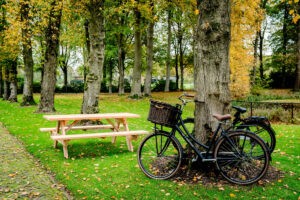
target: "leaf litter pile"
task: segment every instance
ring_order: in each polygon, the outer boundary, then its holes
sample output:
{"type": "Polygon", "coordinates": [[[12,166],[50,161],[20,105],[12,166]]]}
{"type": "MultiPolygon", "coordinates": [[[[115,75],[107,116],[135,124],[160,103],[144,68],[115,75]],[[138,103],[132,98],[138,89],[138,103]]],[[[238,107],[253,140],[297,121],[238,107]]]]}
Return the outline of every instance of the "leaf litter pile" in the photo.
{"type": "MultiPolygon", "coordinates": [[[[202,163],[196,162],[198,163],[189,164],[187,163],[183,165],[179,171],[172,179],[175,182],[187,184],[201,184],[205,186],[217,186],[219,187],[223,185],[232,185],[234,184],[230,183],[222,177],[222,175],[218,173],[214,164],[205,163],[200,164],[202,163]]],[[[282,178],[284,177],[284,173],[276,168],[276,167],[270,165],[266,174],[262,179],[257,182],[258,185],[265,185],[272,182],[276,182],[282,178]]]]}

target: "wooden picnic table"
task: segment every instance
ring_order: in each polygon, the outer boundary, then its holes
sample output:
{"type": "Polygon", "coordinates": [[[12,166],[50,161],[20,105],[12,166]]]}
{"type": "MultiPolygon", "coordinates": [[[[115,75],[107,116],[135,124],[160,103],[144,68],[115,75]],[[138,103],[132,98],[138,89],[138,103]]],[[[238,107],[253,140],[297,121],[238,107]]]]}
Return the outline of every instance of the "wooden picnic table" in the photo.
{"type": "Polygon", "coordinates": [[[40,131],[46,131],[51,133],[51,137],[54,141],[54,147],[57,148],[57,142],[61,143],[63,146],[64,157],[68,159],[68,151],[67,147],[70,140],[74,139],[99,138],[112,137],[112,143],[115,143],[117,136],[125,136],[127,145],[129,151],[133,151],[132,140],[136,139],[138,135],[147,134],[149,132],[142,130],[130,131],[128,125],[127,118],[137,118],[141,116],[131,113],[104,113],[102,114],[77,114],[55,115],[44,115],[43,117],[48,120],[57,122],[57,126],[49,128],[40,128],[40,131]],[[86,131],[91,129],[97,130],[104,129],[110,129],[110,132],[93,133],[89,133],[86,131]],[[84,130],[87,132],[80,134],[67,134],[71,130],[84,130]],[[100,124],[96,123],[85,123],[85,122],[93,121],[100,122],[100,124]],[[105,120],[108,124],[104,124],[105,120]]]}

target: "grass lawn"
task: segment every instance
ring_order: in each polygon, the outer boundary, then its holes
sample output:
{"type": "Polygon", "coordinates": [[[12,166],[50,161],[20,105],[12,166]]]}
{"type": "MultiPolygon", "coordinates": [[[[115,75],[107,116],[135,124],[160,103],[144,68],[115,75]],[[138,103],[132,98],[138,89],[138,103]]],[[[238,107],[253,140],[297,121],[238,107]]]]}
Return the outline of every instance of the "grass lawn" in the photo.
{"type": "MultiPolygon", "coordinates": [[[[160,181],[147,178],[138,168],[136,152],[129,152],[126,145],[125,138],[119,137],[115,146],[111,144],[111,138],[103,139],[96,139],[74,140],[69,143],[69,159],[64,159],[61,144],[57,149],[53,149],[53,142],[47,133],[38,131],[42,127],[52,127],[57,125],[42,118],[43,114],[35,113],[37,106],[22,107],[17,103],[11,103],[4,101],[0,101],[0,121],[6,126],[9,131],[23,142],[27,150],[39,160],[45,168],[53,172],[57,180],[63,184],[69,190],[76,199],[292,199],[299,200],[300,184],[300,165],[299,161],[300,145],[300,125],[273,125],[277,135],[277,146],[273,154],[272,165],[282,171],[283,175],[273,182],[248,186],[238,186],[229,184],[225,182],[205,185],[199,180],[195,183],[177,182],[169,180],[160,181]]],[[[128,119],[130,130],[144,130],[152,131],[152,124],[147,119],[149,107],[149,99],[135,100],[129,99],[125,96],[101,94],[99,105],[101,113],[116,112],[130,112],[140,114],[142,118],[134,119],[128,119]]],[[[82,94],[58,94],[55,98],[55,107],[58,114],[69,114],[80,113],[82,94]]],[[[181,93],[154,93],[152,98],[176,104],[177,98],[181,93]]],[[[191,116],[193,112],[193,105],[188,105],[184,116],[191,116]]],[[[136,151],[142,137],[132,143],[136,151]]],[[[39,99],[38,94],[35,99],[39,99]]]]}

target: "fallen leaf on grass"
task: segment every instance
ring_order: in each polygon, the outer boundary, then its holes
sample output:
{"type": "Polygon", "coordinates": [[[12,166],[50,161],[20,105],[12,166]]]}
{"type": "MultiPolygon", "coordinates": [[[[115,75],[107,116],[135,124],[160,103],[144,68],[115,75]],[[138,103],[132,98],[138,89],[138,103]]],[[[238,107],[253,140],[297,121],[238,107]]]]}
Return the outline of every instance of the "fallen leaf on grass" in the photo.
{"type": "Polygon", "coordinates": [[[231,193],[228,195],[232,198],[235,198],[237,196],[235,194],[231,193]]]}
{"type": "Polygon", "coordinates": [[[12,173],[14,174],[9,174],[8,176],[13,178],[14,177],[16,176],[16,173],[12,173]]]}

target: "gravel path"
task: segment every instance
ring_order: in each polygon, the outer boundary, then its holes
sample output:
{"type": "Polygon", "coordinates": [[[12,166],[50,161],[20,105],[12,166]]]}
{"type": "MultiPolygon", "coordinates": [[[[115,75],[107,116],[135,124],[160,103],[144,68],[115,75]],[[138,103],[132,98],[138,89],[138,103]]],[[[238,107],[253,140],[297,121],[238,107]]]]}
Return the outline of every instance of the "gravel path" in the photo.
{"type": "Polygon", "coordinates": [[[58,199],[58,200],[65,199],[74,199],[64,190],[64,186],[56,182],[52,176],[26,151],[21,143],[13,136],[0,124],[0,200],[7,199],[11,200],[16,199],[49,199],[53,200],[58,199]]]}

